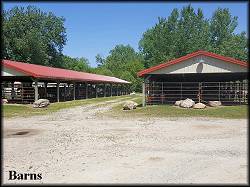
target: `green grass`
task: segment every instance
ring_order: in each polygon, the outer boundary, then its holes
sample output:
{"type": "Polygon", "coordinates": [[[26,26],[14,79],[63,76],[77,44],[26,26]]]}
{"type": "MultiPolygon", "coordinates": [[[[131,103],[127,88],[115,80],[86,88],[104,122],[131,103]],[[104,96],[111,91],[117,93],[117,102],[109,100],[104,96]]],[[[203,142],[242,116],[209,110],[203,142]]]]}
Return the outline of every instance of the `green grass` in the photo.
{"type": "Polygon", "coordinates": [[[226,118],[233,119],[248,118],[247,112],[248,108],[246,105],[236,106],[207,107],[206,109],[186,109],[177,107],[170,105],[155,105],[151,106],[141,107],[142,100],[140,95],[134,95],[132,96],[119,96],[103,98],[99,98],[87,99],[71,101],[57,103],[53,103],[47,108],[32,108],[32,105],[21,105],[7,104],[2,107],[3,112],[3,116],[7,118],[19,116],[26,117],[34,115],[42,115],[57,111],[61,109],[64,109],[76,106],[91,104],[98,104],[99,102],[113,100],[118,98],[122,98],[122,100],[133,100],[139,104],[136,110],[128,111],[122,111],[122,104],[117,105],[113,107],[111,111],[106,112],[105,114],[111,117],[127,117],[131,118],[136,117],[205,117],[226,118]]]}
{"type": "Polygon", "coordinates": [[[6,104],[1,106],[3,106],[2,109],[3,117],[7,118],[14,117],[28,117],[34,115],[42,115],[58,111],[59,110],[77,106],[85,105],[90,104],[96,104],[100,102],[112,100],[119,98],[125,99],[130,97],[128,96],[113,96],[115,97],[96,98],[79,100],[63,102],[56,103],[52,103],[46,108],[33,108],[32,105],[29,104],[25,105],[19,104],[6,104]]]}
{"type": "Polygon", "coordinates": [[[122,109],[122,105],[118,105],[114,107],[113,107],[112,111],[107,112],[108,115],[115,117],[127,117],[131,118],[136,117],[207,117],[222,118],[235,119],[248,118],[248,109],[247,105],[229,106],[212,107],[208,107],[204,109],[195,109],[189,108],[191,109],[181,108],[176,106],[170,105],[154,105],[143,107],[141,107],[142,99],[139,97],[134,100],[134,101],[138,103],[140,107],[137,107],[137,109],[129,111],[123,111],[122,109]]]}

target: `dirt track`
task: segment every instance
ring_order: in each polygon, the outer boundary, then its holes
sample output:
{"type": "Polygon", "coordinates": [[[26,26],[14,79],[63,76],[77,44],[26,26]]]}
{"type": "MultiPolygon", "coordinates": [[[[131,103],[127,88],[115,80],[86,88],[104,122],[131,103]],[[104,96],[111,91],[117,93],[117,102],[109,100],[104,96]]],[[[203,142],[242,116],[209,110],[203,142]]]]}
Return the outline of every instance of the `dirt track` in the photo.
{"type": "Polygon", "coordinates": [[[42,173],[43,180],[39,181],[14,181],[16,183],[136,183],[247,183],[247,120],[232,120],[204,118],[178,118],[112,119],[95,114],[108,110],[113,105],[123,101],[118,99],[97,105],[92,105],[77,107],[60,111],[55,113],[43,116],[35,116],[27,118],[3,119],[4,128],[3,167],[4,183],[14,182],[8,180],[8,170],[14,170],[21,173],[42,173]],[[21,130],[27,132],[22,134],[21,130]]]}

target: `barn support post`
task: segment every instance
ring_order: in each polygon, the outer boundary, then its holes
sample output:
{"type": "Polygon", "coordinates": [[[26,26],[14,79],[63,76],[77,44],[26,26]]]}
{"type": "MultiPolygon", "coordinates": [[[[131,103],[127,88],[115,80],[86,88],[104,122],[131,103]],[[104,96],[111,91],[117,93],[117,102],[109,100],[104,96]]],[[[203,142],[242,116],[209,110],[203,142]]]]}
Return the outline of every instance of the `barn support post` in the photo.
{"type": "Polygon", "coordinates": [[[57,80],[57,102],[60,102],[60,85],[59,87],[60,83],[59,80],[58,82],[57,80]]]}
{"type": "Polygon", "coordinates": [[[35,82],[34,88],[35,92],[35,101],[39,100],[38,99],[38,81],[37,80],[33,81],[35,82]]]}
{"type": "Polygon", "coordinates": [[[117,96],[121,95],[120,94],[120,86],[121,85],[117,84],[117,96]]]}
{"type": "Polygon", "coordinates": [[[106,90],[106,84],[104,82],[104,97],[106,97],[106,92],[107,88],[106,90]]]}
{"type": "Polygon", "coordinates": [[[145,107],[146,105],[146,83],[150,77],[152,75],[148,75],[150,76],[145,77],[143,81],[142,88],[142,106],[145,107]]]}
{"type": "Polygon", "coordinates": [[[96,83],[95,85],[95,89],[96,99],[98,96],[98,88],[96,87],[98,87],[96,83]]]}
{"type": "Polygon", "coordinates": [[[110,96],[112,97],[112,91],[113,93],[112,88],[113,84],[111,82],[110,87],[111,91],[109,92],[111,92],[110,96]]]}
{"type": "Polygon", "coordinates": [[[73,100],[76,100],[76,84],[77,83],[73,82],[73,100]]]}
{"type": "Polygon", "coordinates": [[[164,96],[163,85],[164,87],[163,83],[163,81],[161,85],[162,89],[161,92],[162,90],[161,97],[161,102],[163,105],[164,96]]]}
{"type": "Polygon", "coordinates": [[[11,84],[11,98],[14,99],[15,95],[14,85],[14,81],[12,81],[11,84]]]}
{"type": "Polygon", "coordinates": [[[85,88],[86,94],[85,92],[86,95],[86,100],[88,97],[88,83],[87,82],[85,83],[86,89],[85,88]]]}
{"type": "Polygon", "coordinates": [[[220,94],[221,90],[220,92],[221,88],[220,81],[219,83],[219,91],[218,95],[219,101],[221,100],[220,98],[220,94]]]}
{"type": "Polygon", "coordinates": [[[182,81],[181,84],[181,100],[183,98],[182,93],[182,81]]]}
{"type": "Polygon", "coordinates": [[[145,97],[145,80],[144,78],[142,85],[142,106],[145,107],[146,106],[145,97]]]}
{"type": "Polygon", "coordinates": [[[45,97],[47,100],[47,82],[44,82],[44,91],[45,97]]]}
{"type": "Polygon", "coordinates": [[[66,101],[66,83],[64,83],[64,101],[66,101]]]}
{"type": "Polygon", "coordinates": [[[118,83],[116,86],[116,95],[119,96],[119,92],[118,83]]]}

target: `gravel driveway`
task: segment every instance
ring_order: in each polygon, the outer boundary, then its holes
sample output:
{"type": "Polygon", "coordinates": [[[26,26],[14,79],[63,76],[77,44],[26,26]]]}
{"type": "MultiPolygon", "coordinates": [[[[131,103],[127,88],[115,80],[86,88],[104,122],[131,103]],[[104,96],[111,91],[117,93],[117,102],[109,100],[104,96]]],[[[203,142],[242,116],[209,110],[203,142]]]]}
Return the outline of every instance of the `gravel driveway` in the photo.
{"type": "Polygon", "coordinates": [[[3,119],[4,130],[3,149],[3,175],[4,183],[247,183],[247,119],[236,120],[204,118],[158,118],[112,119],[100,114],[104,111],[109,110],[111,106],[123,102],[118,99],[112,101],[66,109],[58,112],[42,116],[35,116],[27,118],[19,118],[3,119]],[[8,170],[14,170],[20,173],[42,173],[42,180],[34,181],[8,181],[8,170]]]}

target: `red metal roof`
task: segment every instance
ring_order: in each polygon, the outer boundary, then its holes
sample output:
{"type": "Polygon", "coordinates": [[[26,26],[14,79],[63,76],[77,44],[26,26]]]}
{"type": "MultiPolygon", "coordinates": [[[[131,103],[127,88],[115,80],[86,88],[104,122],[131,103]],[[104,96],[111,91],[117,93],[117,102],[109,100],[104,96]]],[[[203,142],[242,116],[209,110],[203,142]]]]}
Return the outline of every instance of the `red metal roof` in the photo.
{"type": "Polygon", "coordinates": [[[114,77],[95,74],[82,72],[58,68],[49,67],[40,65],[31,64],[19,62],[8,60],[2,60],[2,65],[6,67],[22,73],[27,74],[27,76],[29,76],[40,79],[55,80],[79,81],[90,82],[99,82],[118,83],[122,83],[126,84],[130,82],[114,77]]]}
{"type": "Polygon", "coordinates": [[[144,75],[160,69],[176,64],[197,56],[202,55],[215,58],[221,60],[222,60],[229,63],[237,64],[241,66],[246,67],[248,66],[248,63],[243,61],[237,60],[233,58],[227,57],[213,53],[205,51],[202,51],[200,50],[193,53],[191,53],[187,55],[170,61],[160,64],[156,66],[151,67],[147,69],[145,69],[137,73],[137,74],[139,77],[143,77],[144,75]]]}

